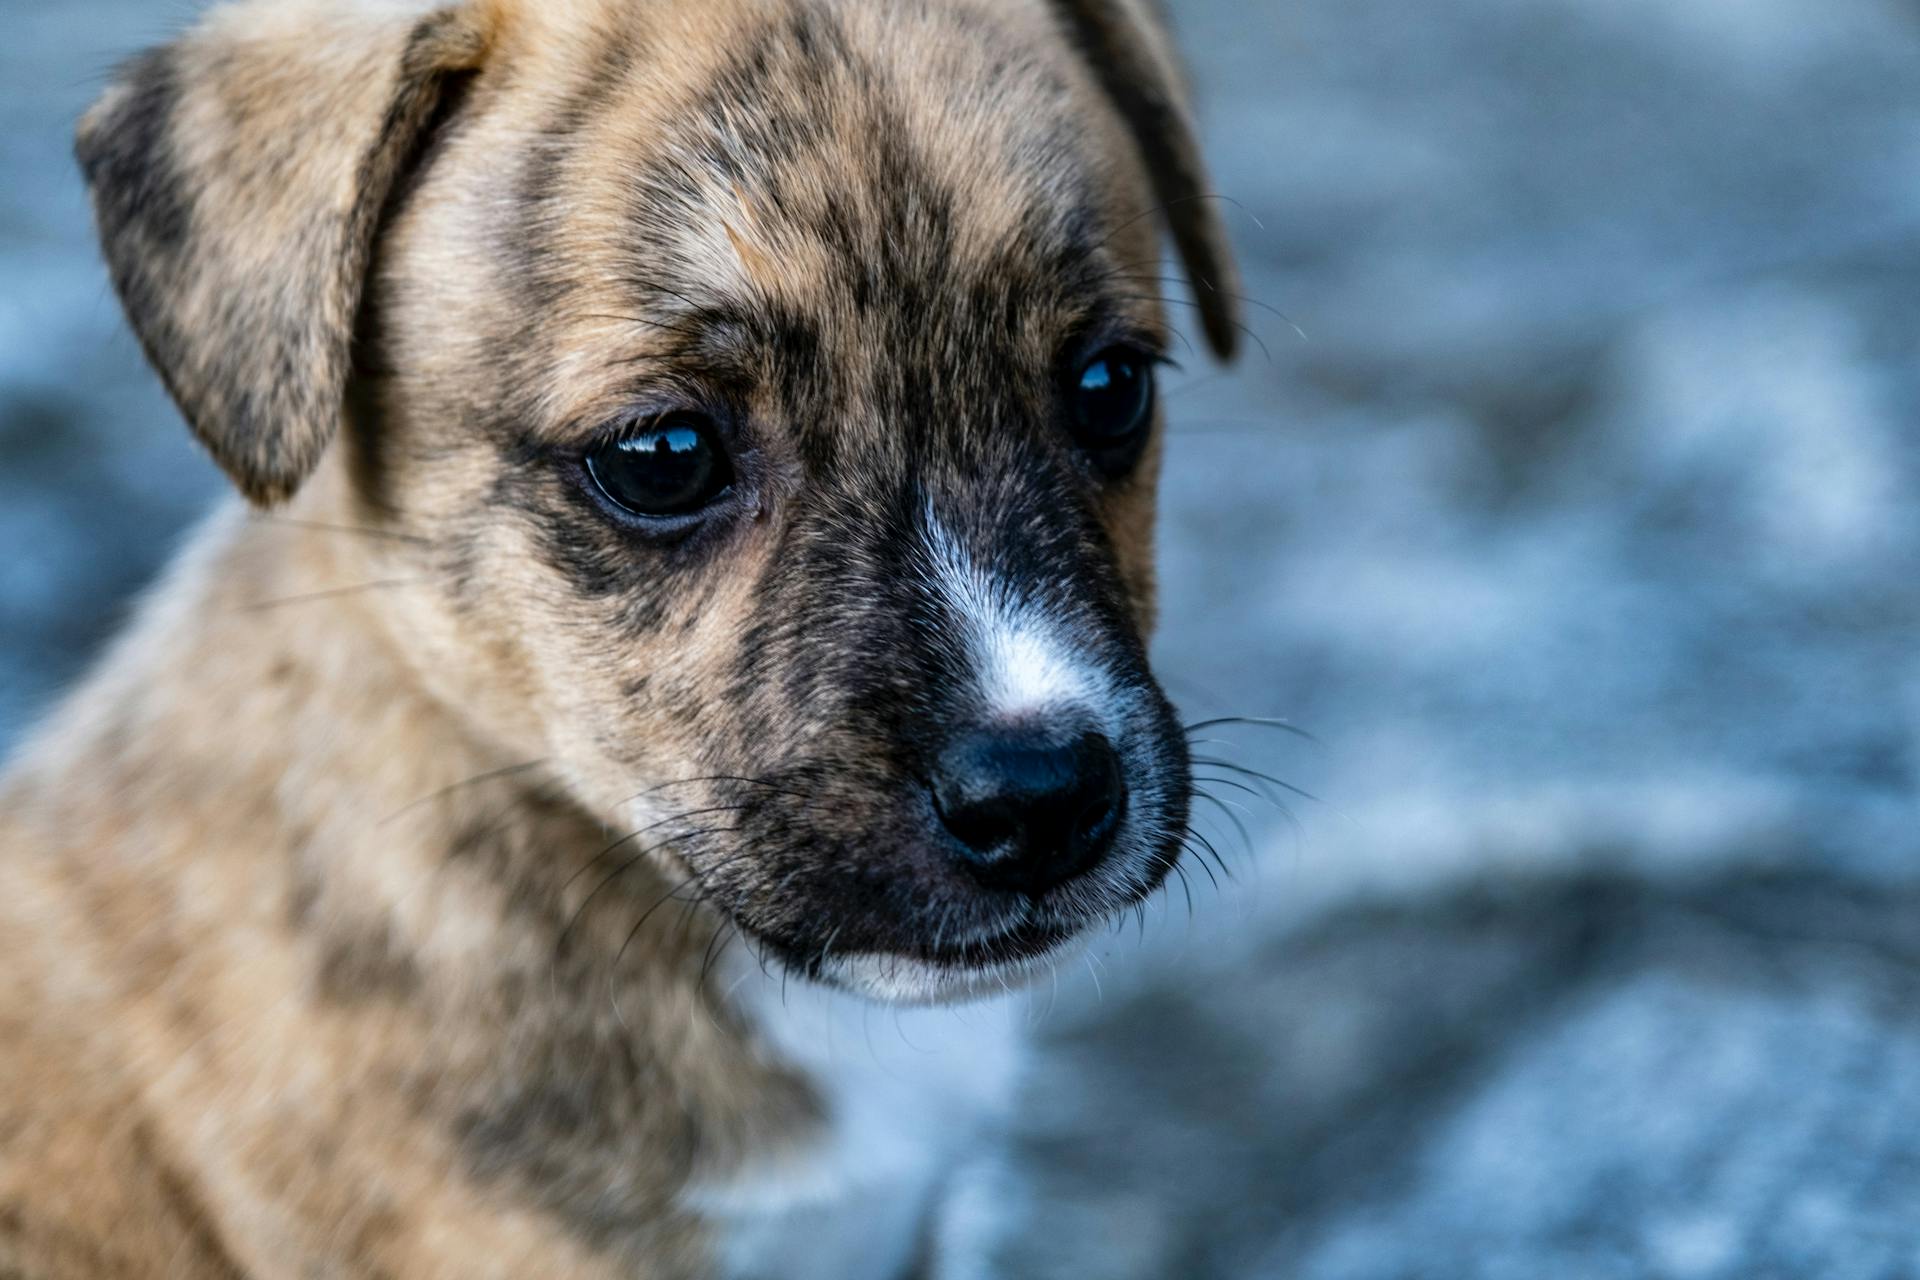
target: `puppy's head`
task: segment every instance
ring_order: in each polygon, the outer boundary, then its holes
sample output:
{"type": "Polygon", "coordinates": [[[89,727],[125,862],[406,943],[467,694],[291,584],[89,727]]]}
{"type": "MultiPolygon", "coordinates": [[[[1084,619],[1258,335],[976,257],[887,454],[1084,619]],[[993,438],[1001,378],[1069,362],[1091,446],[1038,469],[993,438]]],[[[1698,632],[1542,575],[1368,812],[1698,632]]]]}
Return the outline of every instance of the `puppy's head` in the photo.
{"type": "Polygon", "coordinates": [[[1156,243],[1164,220],[1185,258],[1206,332],[1225,355],[1234,331],[1231,273],[1166,48],[1139,0],[943,0],[912,6],[839,0],[478,2],[424,14],[346,1],[241,5],[134,64],[82,125],[80,147],[115,280],[141,341],[195,430],[248,496],[399,534],[357,546],[359,571],[408,582],[377,597],[377,614],[427,685],[482,739],[550,761],[582,804],[692,876],[705,900],[788,966],[881,996],[939,999],[1002,980],[1153,891],[1178,857],[1189,792],[1186,744],[1143,651],[1153,613],[1152,522],[1162,437],[1154,373],[1169,351],[1156,243]]]}

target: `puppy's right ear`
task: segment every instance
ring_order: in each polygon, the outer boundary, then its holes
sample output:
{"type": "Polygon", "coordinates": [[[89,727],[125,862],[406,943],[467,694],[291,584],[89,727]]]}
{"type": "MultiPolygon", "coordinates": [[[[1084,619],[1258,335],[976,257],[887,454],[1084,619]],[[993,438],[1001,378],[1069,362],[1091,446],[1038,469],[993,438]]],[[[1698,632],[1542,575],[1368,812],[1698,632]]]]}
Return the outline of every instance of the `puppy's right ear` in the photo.
{"type": "Polygon", "coordinates": [[[377,228],[396,183],[417,155],[449,81],[482,65],[490,39],[481,8],[462,5],[426,13],[372,0],[253,0],[212,13],[186,37],[133,59],[79,125],[76,151],[88,183],[111,277],[144,350],[195,433],[250,500],[266,505],[289,497],[317,464],[342,417],[354,329],[377,228]]]}

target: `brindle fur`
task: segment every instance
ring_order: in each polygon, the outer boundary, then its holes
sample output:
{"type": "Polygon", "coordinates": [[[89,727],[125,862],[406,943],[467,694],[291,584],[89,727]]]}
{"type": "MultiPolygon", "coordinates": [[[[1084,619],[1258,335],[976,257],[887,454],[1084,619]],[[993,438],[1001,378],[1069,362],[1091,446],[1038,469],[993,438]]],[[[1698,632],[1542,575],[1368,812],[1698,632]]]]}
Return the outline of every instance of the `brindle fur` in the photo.
{"type": "Polygon", "coordinates": [[[1185,822],[1185,748],[1146,670],[1155,458],[1107,485],[1075,458],[1057,423],[1062,353],[1115,332],[1163,343],[1154,211],[1166,209],[1215,344],[1232,344],[1232,278],[1165,45],[1138,0],[481,0],[428,13],[368,0],[254,0],[131,63],[82,125],[79,144],[112,273],[137,335],[194,430],[257,508],[222,511],[145,603],[133,628],[12,766],[0,793],[0,1277],[696,1277],[712,1270],[706,1229],[680,1206],[683,1188],[809,1134],[821,1116],[808,1086],[761,1059],[705,971],[740,930],[768,963],[811,972],[834,950],[915,949],[969,923],[962,903],[935,924],[914,912],[947,887],[901,793],[950,701],[951,660],[914,589],[921,524],[932,509],[979,558],[1025,583],[1136,698],[1153,787],[1140,799],[1148,872],[1057,907],[1076,920],[1121,908],[1154,888],[1185,822]],[[752,463],[743,512],[674,546],[641,545],[596,509],[566,459],[671,393],[710,407],[752,463]]]}

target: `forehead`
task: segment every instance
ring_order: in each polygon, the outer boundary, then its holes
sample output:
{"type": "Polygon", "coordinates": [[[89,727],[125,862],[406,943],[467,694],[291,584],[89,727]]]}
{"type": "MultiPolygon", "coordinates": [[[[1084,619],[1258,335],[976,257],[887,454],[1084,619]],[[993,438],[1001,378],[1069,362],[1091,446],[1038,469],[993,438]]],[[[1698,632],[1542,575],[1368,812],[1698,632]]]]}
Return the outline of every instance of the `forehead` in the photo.
{"type": "Polygon", "coordinates": [[[836,372],[969,359],[1016,370],[1049,364],[1065,341],[1108,333],[1158,340],[1153,231],[1131,147],[1043,5],[1012,0],[883,4],[793,0],[770,4],[704,0],[688,4],[570,3],[522,15],[509,30],[505,155],[518,157],[494,176],[515,216],[499,230],[518,300],[538,306],[554,363],[574,396],[617,398],[635,377],[674,378],[691,367],[761,377],[772,354],[814,353],[816,367],[836,372]]]}

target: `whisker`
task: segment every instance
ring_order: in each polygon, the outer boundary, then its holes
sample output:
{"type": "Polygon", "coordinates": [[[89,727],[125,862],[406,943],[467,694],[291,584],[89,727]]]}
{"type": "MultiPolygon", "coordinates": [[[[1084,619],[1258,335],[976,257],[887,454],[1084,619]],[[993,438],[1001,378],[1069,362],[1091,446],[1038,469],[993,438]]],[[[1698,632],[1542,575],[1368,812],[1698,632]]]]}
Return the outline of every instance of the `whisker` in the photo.
{"type": "Polygon", "coordinates": [[[580,910],[576,910],[568,923],[568,929],[582,917],[599,892],[646,860],[649,854],[655,854],[686,841],[696,841],[705,835],[719,835],[728,831],[739,831],[739,827],[704,827],[698,831],[683,831],[678,835],[671,835],[665,839],[645,847],[614,869],[580,903],[580,910]]]}
{"type": "Polygon", "coordinates": [[[655,279],[647,278],[629,277],[627,282],[644,292],[663,294],[676,299],[684,304],[693,312],[700,312],[706,309],[699,303],[655,279]]]}
{"type": "MultiPolygon", "coordinates": [[[[681,904],[678,927],[675,937],[677,946],[685,944],[698,908],[709,899],[705,884],[696,872],[696,887],[691,897],[680,896],[684,890],[674,892],[671,898],[681,904]]],[[[620,957],[616,956],[616,964],[620,957]]]]}
{"type": "MultiPolygon", "coordinates": [[[[1196,775],[1197,779],[1218,786],[1228,786],[1251,795],[1269,805],[1288,825],[1298,837],[1303,837],[1305,832],[1300,820],[1282,800],[1231,779],[1200,775],[1196,775]]],[[[1252,816],[1252,811],[1237,802],[1216,798],[1215,803],[1224,806],[1231,804],[1252,816]]]]}
{"type": "MultiPolygon", "coordinates": [[[[731,939],[729,931],[738,933],[738,927],[728,918],[723,918],[710,940],[705,951],[697,985],[704,990],[710,968],[731,939]]],[[[609,1003],[624,1029],[626,1025],[619,1003],[616,982],[620,964],[628,948],[640,930],[637,924],[623,942],[608,973],[607,986],[609,1003]]]]}
{"type": "Polygon", "coordinates": [[[1196,859],[1196,863],[1208,878],[1217,895],[1220,891],[1221,886],[1212,869],[1204,858],[1196,859]]]}
{"type": "Polygon", "coordinates": [[[1194,390],[1223,380],[1230,375],[1223,373],[1213,373],[1190,380],[1168,390],[1165,397],[1169,400],[1181,397],[1194,390]]]}
{"type": "MultiPolygon", "coordinates": [[[[679,841],[694,838],[719,828],[703,831],[684,833],[649,848],[644,847],[632,857],[623,862],[604,878],[586,897],[571,915],[556,940],[556,958],[564,947],[568,938],[595,898],[615,880],[646,859],[649,854],[679,841]]],[[[615,848],[637,838],[643,832],[635,832],[621,838],[610,847],[615,848]]]]}
{"type": "Polygon", "coordinates": [[[384,826],[407,813],[441,799],[458,791],[487,782],[511,777],[537,769],[549,762],[543,758],[536,760],[488,771],[441,788],[404,806],[381,820],[380,825],[384,826]]]}
{"type": "Polygon", "coordinates": [[[1156,216],[1168,212],[1179,205],[1207,200],[1216,200],[1231,204],[1251,219],[1262,232],[1266,230],[1263,223],[1239,200],[1223,193],[1192,193],[1148,208],[1117,225],[1099,242],[1093,247],[1097,250],[1105,248],[1123,231],[1146,218],[1156,216]]]}
{"type": "Polygon", "coordinates": [[[722,805],[693,810],[674,815],[627,834],[605,847],[570,877],[561,887],[561,894],[608,854],[632,840],[674,822],[682,821],[688,818],[722,812],[736,812],[746,809],[746,805],[722,805]]]}
{"type": "Polygon", "coordinates": [[[1101,985],[1098,972],[1093,963],[1091,956],[1083,954],[1082,958],[1085,963],[1096,990],[1096,1003],[1104,1002],[1104,992],[1101,985]]]}
{"type": "Polygon", "coordinates": [[[400,541],[423,546],[433,546],[432,540],[424,536],[389,529],[344,525],[283,516],[257,511],[249,517],[255,521],[315,531],[354,535],[377,539],[400,541]]]}
{"type": "Polygon", "coordinates": [[[418,585],[425,580],[416,578],[383,580],[324,590],[298,595],[255,602],[240,606],[238,612],[248,613],[268,610],[290,605],[334,599],[358,593],[403,586],[418,585]]]}
{"type": "Polygon", "coordinates": [[[1195,419],[1184,417],[1170,428],[1172,433],[1184,438],[1270,436],[1275,430],[1275,420],[1255,417],[1213,417],[1195,419]]]}
{"type": "MultiPolygon", "coordinates": [[[[1152,302],[1162,305],[1182,305],[1199,309],[1201,304],[1186,299],[1165,297],[1158,294],[1149,294],[1139,295],[1123,294],[1115,296],[1124,301],[1135,301],[1152,302]]],[[[1270,349],[1263,339],[1249,326],[1239,321],[1232,321],[1233,326],[1259,347],[1268,363],[1273,364],[1273,357],[1270,349]]]]}
{"type": "MultiPolygon", "coordinates": [[[[674,900],[691,884],[699,883],[703,894],[695,897],[694,902],[704,900],[705,885],[704,877],[747,857],[751,851],[741,851],[721,860],[704,873],[696,870],[651,904],[639,917],[629,931],[615,957],[613,968],[617,969],[626,952],[650,918],[668,902],[674,900]]],[[[717,832],[734,830],[734,828],[714,828],[697,834],[713,834],[717,832]]]]}
{"type": "Polygon", "coordinates": [[[1197,841],[1211,855],[1223,874],[1227,875],[1230,881],[1234,878],[1224,859],[1217,849],[1205,835],[1189,826],[1186,835],[1197,841]]]}
{"type": "Polygon", "coordinates": [[[1234,827],[1242,839],[1249,857],[1253,852],[1253,844],[1249,830],[1239,816],[1222,800],[1196,787],[1195,797],[1213,803],[1234,827]]]}
{"type": "Polygon", "coordinates": [[[1307,800],[1319,803],[1319,797],[1293,784],[1288,783],[1269,774],[1216,757],[1193,757],[1195,763],[1210,767],[1224,768],[1236,773],[1264,782],[1307,800]]]}
{"type": "MultiPolygon", "coordinates": [[[[1271,304],[1251,296],[1218,289],[1210,283],[1202,282],[1206,291],[1267,312],[1285,323],[1304,341],[1312,341],[1307,333],[1287,314],[1271,304]]],[[[1128,280],[1140,283],[1151,283],[1165,286],[1179,283],[1179,277],[1127,272],[1114,272],[1104,278],[1110,280],[1128,280]]]]}
{"type": "MultiPolygon", "coordinates": [[[[524,805],[530,803],[559,806],[571,804],[573,797],[556,785],[535,783],[516,795],[512,801],[493,810],[486,819],[465,826],[462,830],[463,843],[481,843],[520,820],[524,805]]],[[[436,859],[427,869],[425,875],[406,891],[408,895],[433,893],[440,877],[459,864],[458,847],[450,847],[447,855],[436,859]]],[[[423,803],[467,785],[473,785],[509,771],[501,770],[471,779],[416,802],[423,803]]],[[[375,829],[398,816],[398,812],[375,824],[375,829]]],[[[515,768],[533,768],[544,762],[531,762],[515,768]]]]}
{"type": "Polygon", "coordinates": [[[812,794],[788,789],[765,779],[738,775],[716,774],[671,780],[646,789],[627,798],[628,802],[644,798],[671,787],[690,785],[703,782],[728,782],[761,787],[784,795],[810,801],[814,798],[812,794]]]}
{"type": "Polygon", "coordinates": [[[1188,735],[1218,726],[1245,726],[1271,729],[1296,736],[1319,745],[1324,745],[1315,735],[1287,720],[1275,718],[1230,716],[1211,718],[1186,725],[1183,730],[1188,735]]]}
{"type": "Polygon", "coordinates": [[[1195,773],[1195,779],[1213,784],[1231,787],[1277,807],[1281,807],[1273,798],[1247,784],[1228,778],[1215,777],[1195,773]]]}
{"type": "Polygon", "coordinates": [[[819,957],[816,963],[816,974],[824,973],[830,958],[832,948],[844,926],[836,925],[822,946],[819,957]]]}
{"type": "Polygon", "coordinates": [[[725,948],[739,932],[739,928],[730,918],[726,918],[715,932],[704,955],[697,986],[704,989],[710,969],[720,956],[724,954],[725,948]]]}
{"type": "Polygon", "coordinates": [[[675,334],[690,340],[698,339],[701,335],[698,330],[682,325],[661,322],[644,317],[620,314],[588,313],[580,313],[580,318],[620,323],[632,323],[675,334]]]}
{"type": "Polygon", "coordinates": [[[1169,869],[1178,877],[1182,887],[1186,903],[1188,918],[1192,919],[1194,912],[1194,904],[1192,896],[1191,883],[1180,865],[1176,860],[1169,869]]]}

